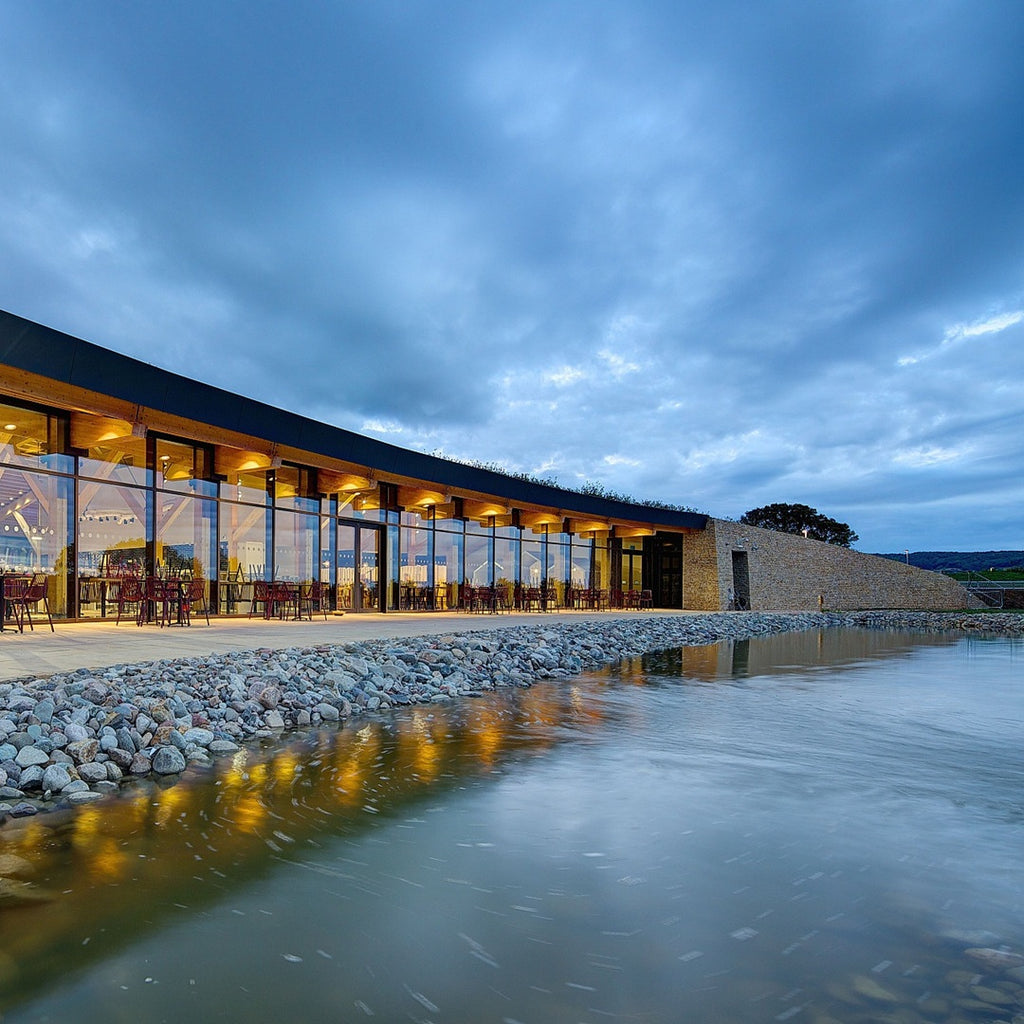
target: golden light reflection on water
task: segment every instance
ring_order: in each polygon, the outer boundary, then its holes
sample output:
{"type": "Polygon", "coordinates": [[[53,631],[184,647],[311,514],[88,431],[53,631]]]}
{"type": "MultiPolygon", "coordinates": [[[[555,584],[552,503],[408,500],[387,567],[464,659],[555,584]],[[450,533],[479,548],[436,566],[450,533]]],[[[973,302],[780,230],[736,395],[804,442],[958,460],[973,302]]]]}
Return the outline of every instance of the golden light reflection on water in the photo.
{"type": "Polygon", "coordinates": [[[188,797],[185,787],[175,786],[162,791],[154,804],[153,821],[159,826],[167,826],[175,816],[188,808],[188,797]]]}

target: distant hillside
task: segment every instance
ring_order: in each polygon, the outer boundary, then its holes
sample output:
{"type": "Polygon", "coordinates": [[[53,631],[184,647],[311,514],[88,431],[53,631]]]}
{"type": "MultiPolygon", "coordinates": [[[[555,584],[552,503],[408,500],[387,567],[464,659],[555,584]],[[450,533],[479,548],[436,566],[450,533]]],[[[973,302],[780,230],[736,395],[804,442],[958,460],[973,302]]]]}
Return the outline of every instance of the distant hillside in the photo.
{"type": "Polygon", "coordinates": [[[909,564],[925,569],[936,571],[948,569],[979,572],[991,569],[1017,568],[1024,565],[1024,551],[1018,550],[988,551],[973,552],[939,551],[910,552],[909,558],[903,553],[884,553],[879,556],[903,562],[910,560],[909,564]]]}

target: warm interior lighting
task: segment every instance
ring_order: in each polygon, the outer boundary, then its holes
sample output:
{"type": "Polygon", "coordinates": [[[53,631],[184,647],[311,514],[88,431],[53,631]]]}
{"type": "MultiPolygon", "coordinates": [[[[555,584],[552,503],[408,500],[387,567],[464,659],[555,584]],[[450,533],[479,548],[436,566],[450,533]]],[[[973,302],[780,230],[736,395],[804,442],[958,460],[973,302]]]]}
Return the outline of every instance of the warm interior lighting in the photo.
{"type": "Polygon", "coordinates": [[[444,496],[441,492],[424,488],[399,487],[398,503],[406,509],[424,509],[442,504],[444,496]]]}
{"type": "Polygon", "coordinates": [[[3,429],[8,432],[12,432],[17,429],[17,425],[12,423],[8,423],[10,424],[5,424],[3,429]]]}
{"type": "Polygon", "coordinates": [[[489,517],[506,515],[509,507],[503,503],[464,499],[463,508],[466,517],[480,521],[486,526],[489,517]]]}
{"type": "Polygon", "coordinates": [[[271,468],[272,460],[271,455],[262,453],[218,446],[215,456],[215,464],[218,471],[223,473],[261,471],[271,468]]]}
{"type": "Polygon", "coordinates": [[[116,440],[133,437],[133,424],[125,420],[74,412],[71,416],[71,442],[74,447],[90,449],[116,440]]]}

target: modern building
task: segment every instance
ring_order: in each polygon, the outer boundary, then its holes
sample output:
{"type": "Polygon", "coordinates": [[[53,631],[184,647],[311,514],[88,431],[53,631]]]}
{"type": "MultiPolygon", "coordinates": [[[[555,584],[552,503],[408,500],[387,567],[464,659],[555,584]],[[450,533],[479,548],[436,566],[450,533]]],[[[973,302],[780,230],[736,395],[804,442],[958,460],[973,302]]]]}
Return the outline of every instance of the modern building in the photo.
{"type": "MultiPolygon", "coordinates": [[[[254,580],[318,581],[325,584],[332,609],[386,612],[404,607],[457,608],[473,587],[490,587],[509,606],[571,607],[585,600],[666,608],[719,609],[737,599],[751,607],[879,606],[879,590],[828,593],[824,556],[842,558],[844,574],[872,555],[821,553],[829,545],[742,528],[698,514],[580,493],[406,450],[206,385],[0,310],[0,571],[46,573],[53,615],[74,618],[111,617],[118,580],[125,574],[184,573],[205,581],[210,610],[224,614],[247,614],[254,580]],[[776,601],[773,579],[789,571],[777,558],[761,573],[757,537],[766,546],[795,544],[803,583],[776,601]]],[[[899,605],[950,607],[954,597],[917,570],[902,580],[899,605]]],[[[883,593],[894,565],[888,562],[879,571],[883,593]]]]}

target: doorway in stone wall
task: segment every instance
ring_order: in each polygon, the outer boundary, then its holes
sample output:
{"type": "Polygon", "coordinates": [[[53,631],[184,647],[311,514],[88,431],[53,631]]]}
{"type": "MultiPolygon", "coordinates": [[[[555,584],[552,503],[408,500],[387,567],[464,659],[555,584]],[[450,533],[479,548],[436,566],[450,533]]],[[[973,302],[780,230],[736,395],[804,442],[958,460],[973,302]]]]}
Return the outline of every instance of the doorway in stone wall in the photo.
{"type": "Polygon", "coordinates": [[[733,600],[732,607],[736,610],[749,610],[750,604],[749,566],[747,552],[734,550],[732,554],[733,600]]]}

